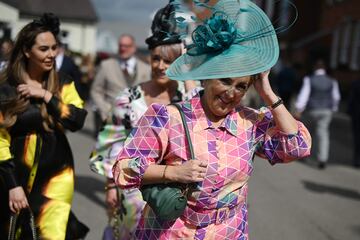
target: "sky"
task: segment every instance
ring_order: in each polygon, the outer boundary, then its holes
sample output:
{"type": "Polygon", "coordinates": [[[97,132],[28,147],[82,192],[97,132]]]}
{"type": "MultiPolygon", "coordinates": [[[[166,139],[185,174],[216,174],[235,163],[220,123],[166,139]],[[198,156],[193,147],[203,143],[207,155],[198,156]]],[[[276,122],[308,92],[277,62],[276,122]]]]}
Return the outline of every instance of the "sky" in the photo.
{"type": "Polygon", "coordinates": [[[134,36],[139,47],[145,47],[145,39],[150,35],[151,17],[159,8],[165,6],[168,2],[168,0],[91,0],[99,19],[98,28],[98,32],[102,37],[98,40],[99,48],[105,48],[99,50],[112,51],[116,50],[116,38],[123,33],[130,33],[134,36]]]}
{"type": "Polygon", "coordinates": [[[168,0],[91,0],[95,7],[97,13],[101,20],[121,21],[125,21],[136,20],[143,22],[147,21],[150,14],[156,10],[164,6],[168,3],[168,0]]]}

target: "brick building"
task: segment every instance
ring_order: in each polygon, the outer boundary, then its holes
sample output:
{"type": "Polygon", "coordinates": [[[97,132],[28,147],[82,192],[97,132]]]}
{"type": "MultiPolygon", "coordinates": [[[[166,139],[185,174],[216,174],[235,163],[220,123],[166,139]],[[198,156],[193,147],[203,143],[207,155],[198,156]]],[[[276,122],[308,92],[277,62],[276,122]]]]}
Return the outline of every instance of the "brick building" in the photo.
{"type": "Polygon", "coordinates": [[[327,60],[332,73],[339,81],[344,97],[346,97],[347,91],[351,81],[360,78],[359,74],[360,66],[360,11],[360,1],[356,0],[328,0],[308,1],[296,0],[295,3],[299,12],[299,19],[297,23],[288,35],[286,39],[290,48],[293,60],[302,64],[308,69],[308,65],[314,58],[321,57],[327,60]]]}

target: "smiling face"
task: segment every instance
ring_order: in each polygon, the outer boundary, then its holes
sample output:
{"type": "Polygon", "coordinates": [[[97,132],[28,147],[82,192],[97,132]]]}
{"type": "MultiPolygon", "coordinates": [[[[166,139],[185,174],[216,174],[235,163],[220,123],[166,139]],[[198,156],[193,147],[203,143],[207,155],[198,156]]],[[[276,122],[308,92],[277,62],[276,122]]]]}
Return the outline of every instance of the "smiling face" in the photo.
{"type": "Polygon", "coordinates": [[[204,85],[204,93],[202,97],[202,104],[205,112],[208,117],[211,121],[217,121],[226,117],[226,115],[239,105],[241,100],[252,83],[252,76],[244,76],[246,77],[234,78],[225,78],[221,79],[205,80],[204,85]]]}
{"type": "Polygon", "coordinates": [[[151,51],[151,63],[152,75],[152,79],[157,81],[159,83],[165,83],[169,81],[169,79],[166,75],[165,72],[170,65],[172,63],[167,59],[163,59],[165,58],[161,55],[159,47],[158,47],[151,51]]]}
{"type": "Polygon", "coordinates": [[[175,59],[181,55],[181,45],[179,44],[172,44],[168,45],[162,45],[158,46],[151,50],[151,62],[152,76],[152,80],[155,81],[159,84],[164,84],[170,81],[170,80],[165,73],[168,68],[175,59]]]}
{"type": "Polygon", "coordinates": [[[34,71],[45,72],[50,71],[54,67],[55,59],[58,50],[58,46],[56,40],[54,36],[51,32],[42,32],[36,36],[35,42],[33,46],[29,50],[25,50],[25,54],[28,59],[28,68],[34,71]]]}

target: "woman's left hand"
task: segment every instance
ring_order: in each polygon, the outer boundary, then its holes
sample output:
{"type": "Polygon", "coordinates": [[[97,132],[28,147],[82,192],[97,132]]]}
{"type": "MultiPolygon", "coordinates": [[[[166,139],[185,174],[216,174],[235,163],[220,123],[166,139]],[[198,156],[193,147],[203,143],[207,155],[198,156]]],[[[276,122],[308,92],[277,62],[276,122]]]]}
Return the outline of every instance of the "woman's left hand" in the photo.
{"type": "Polygon", "coordinates": [[[25,98],[31,98],[29,97],[38,98],[44,98],[45,92],[46,90],[40,87],[35,86],[28,84],[20,84],[19,86],[18,84],[17,90],[20,95],[25,98]]]}
{"type": "Polygon", "coordinates": [[[273,92],[270,84],[269,77],[270,70],[268,70],[257,75],[255,80],[254,82],[254,86],[256,90],[259,94],[262,97],[270,95],[273,92]]]}

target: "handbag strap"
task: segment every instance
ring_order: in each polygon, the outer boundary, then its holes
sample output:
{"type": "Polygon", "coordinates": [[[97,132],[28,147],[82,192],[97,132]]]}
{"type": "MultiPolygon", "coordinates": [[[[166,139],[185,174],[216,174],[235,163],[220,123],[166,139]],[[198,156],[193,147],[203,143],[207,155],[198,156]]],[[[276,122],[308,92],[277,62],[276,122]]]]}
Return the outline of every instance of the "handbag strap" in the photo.
{"type": "MultiPolygon", "coordinates": [[[[10,224],[9,229],[8,240],[15,240],[16,230],[16,225],[19,215],[19,213],[15,214],[12,214],[10,217],[10,224]]],[[[33,240],[37,240],[37,234],[36,230],[35,219],[32,211],[29,207],[28,209],[30,218],[30,224],[33,240]]]]}
{"type": "Polygon", "coordinates": [[[189,131],[185,116],[184,112],[183,112],[182,108],[179,104],[175,103],[174,103],[170,105],[173,105],[179,110],[183,125],[185,132],[186,137],[188,144],[191,157],[191,159],[195,159],[195,156],[193,147],[189,131]]]}
{"type": "Polygon", "coordinates": [[[15,240],[16,224],[18,216],[18,214],[11,214],[10,219],[10,223],[8,236],[8,240],[15,240]]]}

